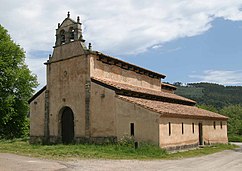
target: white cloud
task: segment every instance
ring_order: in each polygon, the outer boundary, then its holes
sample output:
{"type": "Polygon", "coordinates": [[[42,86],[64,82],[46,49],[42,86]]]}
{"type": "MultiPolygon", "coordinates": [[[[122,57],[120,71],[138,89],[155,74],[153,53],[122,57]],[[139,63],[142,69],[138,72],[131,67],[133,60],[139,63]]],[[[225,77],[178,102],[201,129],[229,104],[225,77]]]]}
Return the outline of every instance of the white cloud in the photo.
{"type": "Polygon", "coordinates": [[[209,82],[226,85],[241,85],[242,83],[242,71],[234,71],[216,70],[207,70],[202,73],[203,74],[197,75],[191,75],[188,77],[195,79],[200,82],[209,82]]]}
{"type": "Polygon", "coordinates": [[[158,49],[164,47],[160,44],[155,44],[157,45],[154,45],[150,48],[154,49],[158,49]]]}
{"type": "Polygon", "coordinates": [[[44,85],[45,87],[46,81],[46,71],[44,63],[47,61],[47,58],[43,57],[44,58],[37,58],[29,54],[27,54],[28,58],[26,58],[26,63],[31,71],[32,71],[32,73],[37,75],[37,80],[39,84],[39,86],[35,89],[37,90],[41,89],[44,85]]]}
{"type": "MultiPolygon", "coordinates": [[[[242,0],[174,0],[170,1],[164,0],[109,0],[105,1],[91,0],[74,0],[70,1],[50,0],[33,0],[29,1],[21,0],[1,0],[0,13],[0,23],[7,29],[14,40],[18,43],[28,52],[38,50],[51,51],[55,41],[55,31],[58,22],[62,22],[66,15],[67,11],[71,11],[71,18],[76,19],[76,15],[80,15],[83,23],[84,37],[88,42],[92,42],[94,50],[98,50],[113,55],[137,54],[145,51],[150,48],[160,47],[163,43],[180,38],[193,36],[201,34],[211,28],[211,23],[215,18],[220,17],[229,20],[242,20],[242,0]]],[[[42,80],[44,68],[35,69],[35,67],[43,63],[42,59],[30,59],[28,56],[27,61],[32,69],[42,80]]]]}
{"type": "Polygon", "coordinates": [[[34,0],[30,1],[18,0],[2,0],[0,8],[0,22],[8,29],[14,40],[27,50],[50,50],[55,40],[55,30],[57,23],[62,21],[66,15],[67,11],[71,11],[71,16],[76,20],[76,15],[80,15],[84,23],[84,36],[88,42],[92,42],[95,49],[114,54],[135,53],[139,53],[144,51],[151,47],[179,38],[201,34],[206,31],[211,27],[211,21],[218,16],[230,20],[242,20],[242,12],[240,11],[242,4],[242,0],[207,0],[203,1],[199,0],[175,0],[171,1],[163,0],[155,0],[151,1],[145,0],[121,0],[123,1],[115,0],[100,1],[94,0],[74,0],[67,2],[56,0],[34,0]]]}

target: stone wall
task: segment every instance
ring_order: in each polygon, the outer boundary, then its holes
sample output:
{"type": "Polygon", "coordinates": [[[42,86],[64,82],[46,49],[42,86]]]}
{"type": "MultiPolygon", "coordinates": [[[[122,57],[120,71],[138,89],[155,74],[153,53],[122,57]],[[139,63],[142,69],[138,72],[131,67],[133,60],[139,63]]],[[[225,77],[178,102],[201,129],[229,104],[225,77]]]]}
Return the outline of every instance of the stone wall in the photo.
{"type": "Polygon", "coordinates": [[[191,147],[195,146],[199,144],[199,128],[198,124],[202,122],[203,128],[203,144],[220,143],[228,143],[227,134],[227,128],[226,121],[222,121],[223,127],[222,125],[222,130],[220,126],[221,125],[217,125],[215,130],[212,123],[215,121],[217,124],[221,122],[219,121],[207,120],[185,119],[181,118],[165,118],[161,117],[160,120],[159,130],[160,138],[160,147],[164,148],[173,149],[181,148],[185,146],[191,146],[191,147]],[[169,121],[170,122],[170,126],[171,128],[169,132],[169,121]],[[183,134],[182,131],[182,122],[183,124],[183,134]],[[193,130],[193,122],[194,124],[194,133],[193,130]]]}
{"type": "Polygon", "coordinates": [[[94,77],[106,79],[122,83],[128,84],[145,88],[153,89],[161,91],[161,87],[160,85],[161,83],[159,78],[152,78],[146,75],[138,73],[135,73],[137,72],[122,68],[116,65],[112,65],[104,63],[103,62],[98,60],[98,56],[93,54],[91,54],[90,63],[90,69],[91,77],[94,77]]]}
{"type": "Polygon", "coordinates": [[[45,111],[45,91],[44,91],[30,103],[30,136],[33,137],[43,137],[44,135],[44,129],[45,111]]]}
{"type": "Polygon", "coordinates": [[[50,136],[61,136],[61,112],[60,112],[63,107],[69,107],[72,109],[74,116],[74,128],[75,136],[85,136],[85,93],[86,93],[85,89],[86,79],[88,71],[87,66],[87,59],[85,55],[81,56],[48,64],[47,67],[48,68],[47,73],[48,74],[47,81],[47,88],[49,92],[49,125],[50,136]]]}
{"type": "Polygon", "coordinates": [[[117,136],[118,140],[122,139],[125,136],[131,136],[131,131],[130,124],[134,122],[134,137],[136,141],[143,142],[147,142],[152,144],[159,145],[159,114],[143,108],[135,104],[130,103],[117,98],[116,99],[116,109],[117,131],[117,136]]]}
{"type": "Polygon", "coordinates": [[[116,110],[115,97],[115,92],[111,90],[97,84],[93,83],[91,83],[91,91],[90,112],[90,125],[91,137],[103,137],[116,136],[116,116],[115,114],[116,110]]]}

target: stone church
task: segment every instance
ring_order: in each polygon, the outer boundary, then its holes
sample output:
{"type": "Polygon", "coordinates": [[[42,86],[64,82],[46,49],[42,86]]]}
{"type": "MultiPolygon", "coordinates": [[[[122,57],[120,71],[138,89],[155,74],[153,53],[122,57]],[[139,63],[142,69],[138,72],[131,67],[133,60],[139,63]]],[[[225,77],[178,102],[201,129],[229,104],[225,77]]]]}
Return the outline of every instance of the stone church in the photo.
{"type": "Polygon", "coordinates": [[[87,48],[83,38],[81,24],[78,16],[75,22],[68,13],[67,18],[60,24],[56,30],[56,40],[53,52],[45,64],[47,72],[47,84],[29,100],[30,108],[30,143],[80,143],[85,142],[92,143],[115,142],[126,136],[132,136],[138,142],[148,142],[167,149],[178,149],[206,144],[217,143],[227,143],[227,117],[212,112],[197,108],[194,101],[174,94],[176,87],[160,82],[167,76],[121,60],[91,49],[91,44],[87,48]]]}

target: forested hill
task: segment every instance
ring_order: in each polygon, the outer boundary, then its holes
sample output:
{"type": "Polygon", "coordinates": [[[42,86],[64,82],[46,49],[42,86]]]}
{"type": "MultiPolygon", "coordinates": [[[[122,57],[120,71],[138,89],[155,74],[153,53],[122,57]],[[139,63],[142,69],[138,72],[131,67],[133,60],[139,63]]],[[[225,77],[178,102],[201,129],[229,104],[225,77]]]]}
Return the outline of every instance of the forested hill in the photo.
{"type": "Polygon", "coordinates": [[[175,86],[177,86],[177,91],[176,89],[175,94],[177,94],[194,100],[197,101],[197,104],[202,105],[211,105],[219,109],[229,105],[235,105],[239,104],[242,105],[242,86],[225,86],[217,84],[209,83],[191,83],[184,86],[183,87],[181,83],[174,83],[175,86]]]}

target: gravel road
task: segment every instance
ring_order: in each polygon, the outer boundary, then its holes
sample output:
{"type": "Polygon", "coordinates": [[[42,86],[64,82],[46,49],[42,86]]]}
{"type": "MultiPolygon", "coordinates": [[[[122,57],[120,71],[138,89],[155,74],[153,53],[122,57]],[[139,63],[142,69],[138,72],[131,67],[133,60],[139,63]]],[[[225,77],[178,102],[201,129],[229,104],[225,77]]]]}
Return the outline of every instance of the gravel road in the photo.
{"type": "Polygon", "coordinates": [[[151,171],[164,170],[195,171],[209,170],[216,171],[242,171],[242,143],[237,143],[241,148],[233,150],[228,150],[210,155],[199,157],[182,159],[180,160],[154,160],[150,161],[130,160],[98,160],[100,159],[85,160],[65,161],[49,160],[34,158],[27,157],[11,154],[4,153],[0,153],[0,171],[58,171],[129,171],[133,170],[138,171],[144,171],[148,170],[151,171]]]}

